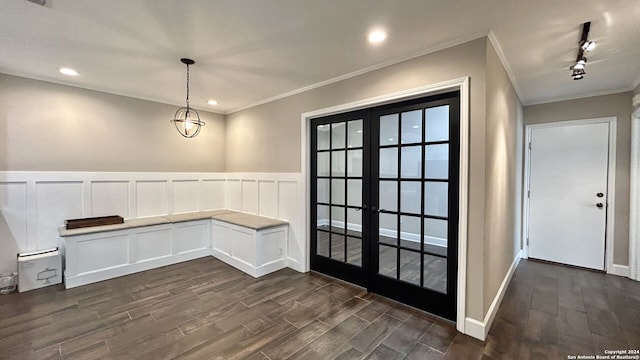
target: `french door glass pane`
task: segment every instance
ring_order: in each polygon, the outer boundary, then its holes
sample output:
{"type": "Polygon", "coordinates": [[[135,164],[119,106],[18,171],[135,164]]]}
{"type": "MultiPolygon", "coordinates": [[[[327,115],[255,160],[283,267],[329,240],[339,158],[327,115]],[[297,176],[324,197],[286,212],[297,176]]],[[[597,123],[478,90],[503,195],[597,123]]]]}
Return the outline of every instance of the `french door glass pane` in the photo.
{"type": "Polygon", "coordinates": [[[436,141],[444,141],[449,140],[449,105],[436,107],[425,109],[425,119],[426,123],[425,130],[425,138],[427,142],[436,141]]]}
{"type": "Polygon", "coordinates": [[[447,247],[447,220],[425,218],[424,223],[424,239],[425,243],[436,244],[447,247]]]}
{"type": "Polygon", "coordinates": [[[331,206],[331,226],[332,232],[340,233],[345,234],[345,208],[337,206],[331,206]]]}
{"type": "Polygon", "coordinates": [[[330,127],[329,125],[320,125],[316,127],[317,141],[317,149],[320,150],[324,150],[329,149],[330,127]]]}
{"type": "Polygon", "coordinates": [[[345,236],[337,234],[332,234],[331,251],[331,258],[338,261],[345,262],[345,236]]]}
{"type": "Polygon", "coordinates": [[[362,180],[358,179],[354,180],[350,179],[347,182],[347,205],[352,206],[362,206],[362,180]]]}
{"type": "Polygon", "coordinates": [[[423,286],[425,287],[441,293],[447,293],[447,259],[442,257],[433,256],[428,254],[423,254],[424,264],[423,274],[424,278],[424,282],[423,286]]]}
{"type": "Polygon", "coordinates": [[[335,123],[331,125],[331,138],[332,144],[331,149],[341,149],[345,148],[346,132],[346,125],[343,121],[339,123],[335,123]]]}
{"type": "Polygon", "coordinates": [[[318,231],[316,233],[316,254],[319,255],[327,257],[329,256],[329,238],[330,234],[328,232],[318,231]]]}
{"type": "Polygon", "coordinates": [[[332,186],[331,187],[331,203],[338,205],[345,205],[345,179],[332,179],[331,182],[332,186]]]}
{"type": "Polygon", "coordinates": [[[347,237],[347,263],[354,264],[352,265],[362,266],[362,239],[353,237],[347,237]]]}
{"type": "Polygon", "coordinates": [[[322,203],[329,203],[329,179],[317,179],[317,202],[322,203]]]}
{"type": "Polygon", "coordinates": [[[347,176],[352,177],[362,177],[363,157],[362,150],[349,150],[347,153],[347,176]]]}
{"type": "Polygon", "coordinates": [[[447,217],[448,213],[448,182],[436,182],[426,181],[425,184],[425,215],[447,217]]]}
{"type": "Polygon", "coordinates": [[[329,159],[330,153],[328,152],[321,152],[317,153],[317,175],[320,176],[328,176],[330,175],[329,170],[329,165],[330,161],[329,159]]]}
{"type": "Polygon", "coordinates": [[[317,205],[317,220],[316,225],[318,228],[328,230],[329,222],[329,206],[323,205],[317,205]]]}
{"type": "Polygon", "coordinates": [[[383,245],[379,245],[379,269],[378,274],[397,279],[397,248],[383,245]]]}
{"type": "Polygon", "coordinates": [[[401,212],[417,214],[421,214],[421,183],[417,181],[401,181],[401,199],[400,204],[401,212]]]}
{"type": "Polygon", "coordinates": [[[380,145],[389,145],[398,144],[398,114],[392,114],[380,117],[380,145]]]}
{"type": "Polygon", "coordinates": [[[422,119],[422,110],[415,110],[413,111],[405,112],[401,114],[402,124],[402,137],[401,142],[402,144],[417,143],[422,143],[422,133],[421,129],[422,119]]]}
{"type": "Polygon", "coordinates": [[[379,208],[382,210],[393,211],[397,211],[397,181],[379,181],[379,208]]]}
{"type": "Polygon", "coordinates": [[[345,156],[345,151],[332,151],[331,154],[332,158],[331,169],[331,176],[336,176],[341,177],[345,176],[346,163],[345,156]]]}
{"type": "Polygon", "coordinates": [[[449,160],[448,158],[449,144],[438,144],[436,145],[429,145],[425,146],[425,172],[424,177],[428,179],[448,179],[448,166],[449,160]]]}
{"type": "Polygon", "coordinates": [[[401,249],[400,252],[400,262],[401,266],[400,271],[400,280],[420,286],[420,277],[421,273],[420,269],[420,253],[418,252],[401,249]]]}
{"type": "Polygon", "coordinates": [[[411,146],[407,147],[402,147],[401,154],[401,178],[421,178],[422,156],[421,152],[422,150],[422,146],[411,146]]]}
{"type": "Polygon", "coordinates": [[[397,178],[398,174],[398,148],[394,147],[392,148],[386,148],[380,149],[379,163],[380,168],[380,172],[379,174],[380,178],[397,178]]]}
{"type": "Polygon", "coordinates": [[[383,237],[393,239],[394,245],[398,236],[397,231],[397,215],[391,214],[379,213],[379,235],[381,239],[383,237]]]}
{"type": "Polygon", "coordinates": [[[353,120],[348,122],[348,148],[359,147],[363,147],[363,120],[359,120],[353,120]]]}
{"type": "Polygon", "coordinates": [[[347,211],[347,233],[354,236],[362,237],[362,211],[360,210],[348,208],[347,211]]]}
{"type": "Polygon", "coordinates": [[[401,243],[402,246],[409,247],[416,249],[420,249],[420,236],[421,218],[412,216],[401,216],[400,221],[401,221],[400,225],[401,243]]]}

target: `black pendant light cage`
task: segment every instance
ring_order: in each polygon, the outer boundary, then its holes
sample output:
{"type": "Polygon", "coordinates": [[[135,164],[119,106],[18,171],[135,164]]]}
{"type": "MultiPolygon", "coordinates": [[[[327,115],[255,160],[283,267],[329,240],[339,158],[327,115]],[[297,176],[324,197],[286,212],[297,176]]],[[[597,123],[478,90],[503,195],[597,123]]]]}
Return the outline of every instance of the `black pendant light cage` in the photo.
{"type": "Polygon", "coordinates": [[[187,69],[186,74],[186,107],[182,107],[177,110],[172,120],[170,120],[175,126],[179,133],[186,138],[192,138],[198,135],[205,124],[205,122],[200,119],[198,112],[189,106],[189,66],[195,64],[194,60],[182,57],[181,62],[186,65],[187,69]]]}

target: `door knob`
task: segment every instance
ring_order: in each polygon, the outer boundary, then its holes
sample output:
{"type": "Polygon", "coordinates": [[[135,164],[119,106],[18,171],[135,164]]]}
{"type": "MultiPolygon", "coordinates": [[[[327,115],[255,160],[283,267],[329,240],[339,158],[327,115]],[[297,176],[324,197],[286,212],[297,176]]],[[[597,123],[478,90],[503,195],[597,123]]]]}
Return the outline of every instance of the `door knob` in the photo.
{"type": "Polygon", "coordinates": [[[602,204],[604,203],[597,203],[596,206],[600,209],[602,209],[604,205],[602,204]]]}
{"type": "Polygon", "coordinates": [[[599,198],[605,197],[603,196],[605,195],[601,192],[600,192],[595,195],[599,198]]]}

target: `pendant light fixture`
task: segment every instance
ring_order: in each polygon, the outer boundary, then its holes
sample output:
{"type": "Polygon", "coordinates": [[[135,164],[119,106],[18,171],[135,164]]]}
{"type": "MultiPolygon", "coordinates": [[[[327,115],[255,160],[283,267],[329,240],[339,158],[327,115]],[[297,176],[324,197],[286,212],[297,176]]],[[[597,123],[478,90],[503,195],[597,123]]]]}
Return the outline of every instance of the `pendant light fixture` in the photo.
{"type": "Polygon", "coordinates": [[[194,60],[186,58],[181,58],[180,61],[187,66],[186,77],[186,107],[182,107],[177,110],[174,117],[171,121],[182,136],[186,138],[192,138],[198,135],[201,129],[205,124],[200,118],[198,112],[194,109],[190,108],[189,103],[189,66],[195,64],[194,60]]]}

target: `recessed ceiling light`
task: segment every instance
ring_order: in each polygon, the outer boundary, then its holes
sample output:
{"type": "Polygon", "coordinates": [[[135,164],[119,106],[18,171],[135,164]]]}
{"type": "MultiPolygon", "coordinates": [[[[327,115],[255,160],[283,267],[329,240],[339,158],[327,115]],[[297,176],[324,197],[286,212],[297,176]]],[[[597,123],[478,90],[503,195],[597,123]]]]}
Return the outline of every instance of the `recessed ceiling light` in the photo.
{"type": "Polygon", "coordinates": [[[62,67],[64,68],[60,68],[59,71],[61,73],[70,76],[77,76],[80,74],[75,70],[70,68],[62,67]]]}
{"type": "Polygon", "coordinates": [[[207,104],[212,105],[218,105],[218,102],[215,100],[209,100],[208,99],[207,104]]]}
{"type": "Polygon", "coordinates": [[[368,41],[371,43],[379,43],[384,41],[387,37],[387,36],[386,32],[378,30],[369,33],[368,37],[368,41]]]}

